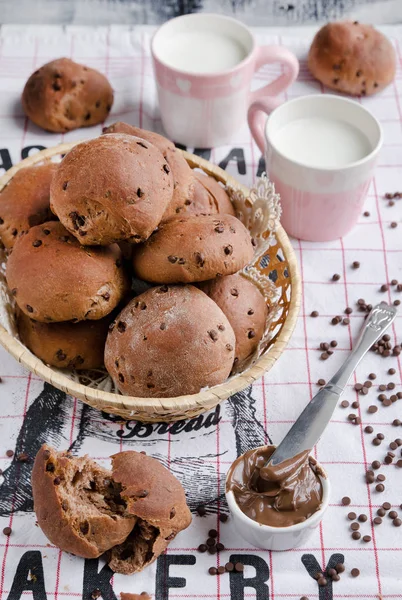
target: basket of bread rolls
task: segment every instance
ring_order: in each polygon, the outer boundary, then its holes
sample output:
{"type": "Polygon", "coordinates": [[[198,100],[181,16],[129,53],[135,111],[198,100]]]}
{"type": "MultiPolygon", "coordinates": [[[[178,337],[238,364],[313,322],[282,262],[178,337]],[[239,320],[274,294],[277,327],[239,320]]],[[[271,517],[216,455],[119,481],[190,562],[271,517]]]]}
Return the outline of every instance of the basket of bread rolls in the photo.
{"type": "Polygon", "coordinates": [[[261,178],[256,188],[249,191],[212,163],[178,149],[166,137],[122,123],[114,123],[97,138],[43,150],[12,168],[0,179],[0,238],[3,245],[0,276],[0,343],[26,368],[56,387],[101,410],[126,418],[144,421],[171,421],[193,417],[216,406],[219,402],[250,385],[272,367],[287,344],[296,322],[300,300],[300,281],[293,249],[279,222],[281,204],[269,179],[261,178]]]}

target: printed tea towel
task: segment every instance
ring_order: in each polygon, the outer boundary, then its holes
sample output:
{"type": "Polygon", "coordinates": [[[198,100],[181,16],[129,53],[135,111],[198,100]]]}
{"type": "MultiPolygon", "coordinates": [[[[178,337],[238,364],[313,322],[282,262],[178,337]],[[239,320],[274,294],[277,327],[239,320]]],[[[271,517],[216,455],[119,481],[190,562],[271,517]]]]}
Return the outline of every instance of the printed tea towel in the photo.
{"type": "MultiPolygon", "coordinates": [[[[378,401],[379,385],[386,386],[385,396],[396,396],[402,390],[400,356],[383,357],[373,352],[362,362],[344,397],[354,407],[338,407],[314,454],[327,471],[332,487],[331,503],[320,527],[313,532],[307,546],[282,553],[263,551],[250,546],[234,530],[230,518],[224,523],[219,517],[228,513],[224,495],[225,474],[233,460],[246,450],[269,442],[278,443],[317,389],[319,378],[327,380],[345,358],[363,323],[364,313],[357,308],[359,299],[371,304],[402,299],[401,288],[391,280],[402,281],[402,199],[383,197],[402,190],[402,78],[401,61],[402,27],[383,29],[392,38],[398,57],[397,80],[380,95],[361,100],[383,124],[385,143],[363,214],[354,230],[341,241],[316,244],[292,240],[303,283],[302,309],[291,342],[276,365],[264,378],[203,416],[173,424],[143,424],[132,421],[122,422],[112,415],[99,412],[47,384],[22,368],[6,351],[0,349],[0,593],[1,599],[61,600],[71,598],[115,600],[121,592],[148,593],[155,599],[297,600],[303,596],[311,599],[402,599],[402,530],[389,515],[393,510],[402,516],[402,469],[396,465],[401,453],[398,441],[391,464],[383,464],[391,442],[402,437],[402,403],[378,401]],[[30,482],[33,457],[43,442],[79,455],[86,453],[104,465],[109,465],[109,456],[120,450],[144,450],[167,466],[183,483],[193,515],[192,525],[173,540],[165,554],[143,572],[133,576],[113,575],[103,559],[83,560],[52,547],[35,523],[30,482]],[[345,567],[340,580],[319,588],[314,575],[343,562],[345,567]],[[215,555],[196,550],[214,528],[224,549],[215,555]],[[366,472],[377,459],[381,467],[373,473],[385,475],[383,493],[366,482],[366,472]],[[244,571],[209,576],[208,570],[230,562],[244,565],[244,571]],[[349,512],[359,519],[360,540],[351,538],[349,512]],[[354,384],[367,381],[370,373],[376,374],[366,396],[355,390],[354,384]],[[330,359],[322,361],[320,344],[335,341],[330,359]],[[377,524],[373,521],[385,501],[391,505],[377,524]],[[372,443],[377,434],[385,436],[378,447],[372,443]],[[195,508],[204,504],[207,514],[199,516],[195,508]],[[342,315],[342,321],[334,326],[331,322],[335,315],[342,315]],[[342,505],[341,498],[350,497],[349,507],[342,505]],[[362,422],[347,419],[354,412],[362,422]],[[352,577],[351,570],[356,568],[360,574],[352,577]],[[20,460],[21,453],[29,458],[26,462],[20,460]]],[[[151,29],[138,27],[80,28],[5,26],[0,33],[0,166],[3,171],[40,149],[64,142],[98,136],[101,126],[77,130],[64,135],[45,133],[26,120],[19,99],[26,79],[39,65],[64,55],[106,73],[115,91],[115,103],[106,124],[121,120],[162,133],[149,50],[151,29]]],[[[195,151],[228,171],[247,186],[264,170],[264,162],[245,125],[228,147],[195,151]]],[[[307,72],[305,57],[314,32],[307,29],[259,30],[255,32],[260,44],[284,44],[296,53],[301,62],[301,74],[282,100],[325,91],[307,72]]],[[[402,324],[400,315],[389,332],[392,348],[402,342],[402,324]]],[[[276,76],[276,65],[267,66],[255,76],[256,87],[276,76]]]]}

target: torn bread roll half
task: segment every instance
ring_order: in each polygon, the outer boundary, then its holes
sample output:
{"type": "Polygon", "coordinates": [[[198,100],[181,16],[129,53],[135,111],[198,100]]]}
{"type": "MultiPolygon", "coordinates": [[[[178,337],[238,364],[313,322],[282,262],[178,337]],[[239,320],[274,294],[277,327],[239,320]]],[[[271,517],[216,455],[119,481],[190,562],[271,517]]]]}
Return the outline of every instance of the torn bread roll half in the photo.
{"type": "Polygon", "coordinates": [[[88,457],[74,457],[66,452],[59,452],[47,445],[43,445],[36,457],[32,473],[32,485],[35,513],[40,527],[50,542],[63,550],[85,558],[95,558],[106,552],[109,565],[116,573],[130,574],[140,571],[154,561],[167,547],[172,539],[191,523],[191,515],[187,505],[184,490],[178,480],[156,459],[135,451],[122,452],[112,456],[112,471],[106,470],[88,457]]]}

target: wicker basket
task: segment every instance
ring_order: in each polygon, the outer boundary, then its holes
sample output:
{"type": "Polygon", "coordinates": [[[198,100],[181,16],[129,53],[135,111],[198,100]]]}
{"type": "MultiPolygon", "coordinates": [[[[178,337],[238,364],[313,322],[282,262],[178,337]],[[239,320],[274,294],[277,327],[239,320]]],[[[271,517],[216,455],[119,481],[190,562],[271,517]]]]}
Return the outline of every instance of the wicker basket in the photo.
{"type": "MultiPolygon", "coordinates": [[[[288,342],[295,326],[300,306],[301,290],[301,283],[294,251],[283,228],[277,224],[274,243],[267,248],[263,260],[256,261],[253,266],[267,278],[271,275],[270,279],[279,290],[275,317],[270,324],[271,337],[263,352],[251,367],[221,384],[195,394],[171,398],[141,398],[125,396],[84,385],[73,379],[61,371],[48,366],[35,356],[15,337],[0,324],[0,344],[19,362],[32,372],[44,380],[63,391],[102,411],[118,415],[126,419],[134,419],[145,422],[174,421],[193,417],[215,407],[218,403],[251,384],[271,368],[282,353],[288,342]]],[[[64,144],[44,150],[26,159],[9,170],[0,180],[0,192],[20,168],[64,155],[77,143],[64,144]]],[[[199,168],[224,184],[239,189],[248,196],[248,190],[239,184],[222,169],[197,156],[183,152],[184,156],[192,168],[199,168]]]]}

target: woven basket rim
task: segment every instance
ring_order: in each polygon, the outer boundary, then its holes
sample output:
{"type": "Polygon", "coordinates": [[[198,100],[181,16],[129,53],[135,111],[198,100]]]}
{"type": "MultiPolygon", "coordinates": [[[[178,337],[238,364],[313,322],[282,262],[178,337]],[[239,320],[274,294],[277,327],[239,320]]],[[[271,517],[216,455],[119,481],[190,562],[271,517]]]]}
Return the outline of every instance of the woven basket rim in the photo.
{"type": "MultiPolygon", "coordinates": [[[[276,237],[289,266],[289,275],[291,282],[290,301],[287,315],[283,324],[272,345],[265,354],[261,355],[253,366],[223,383],[195,394],[166,398],[148,398],[125,396],[86,386],[69,378],[62,373],[55,371],[36,357],[0,325],[0,344],[20,363],[33,373],[50,384],[98,409],[112,413],[121,412],[134,415],[139,411],[147,413],[152,420],[159,414],[166,418],[165,412],[173,413],[172,419],[189,411],[198,410],[204,406],[208,410],[233,394],[253,383],[272,367],[285,348],[294,330],[301,305],[301,280],[295,253],[289,239],[282,226],[278,224],[276,231],[276,237]]],[[[0,179],[0,192],[19,170],[58,155],[66,153],[83,140],[61,144],[41,151],[10,168],[0,179]]],[[[242,189],[248,195],[249,190],[221,168],[198,156],[179,150],[192,168],[200,168],[223,183],[242,189]]],[[[138,420],[147,420],[134,416],[138,420]]]]}

